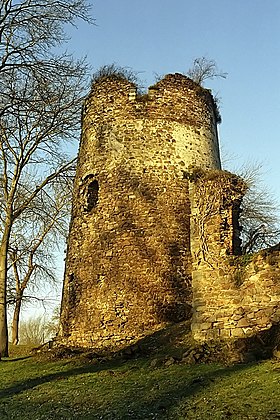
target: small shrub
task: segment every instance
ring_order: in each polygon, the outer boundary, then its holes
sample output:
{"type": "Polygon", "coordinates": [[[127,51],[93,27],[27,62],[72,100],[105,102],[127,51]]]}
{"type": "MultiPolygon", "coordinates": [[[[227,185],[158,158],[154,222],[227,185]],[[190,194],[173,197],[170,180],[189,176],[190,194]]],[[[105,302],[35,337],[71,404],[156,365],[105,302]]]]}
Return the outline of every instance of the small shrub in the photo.
{"type": "Polygon", "coordinates": [[[93,85],[101,81],[106,79],[121,80],[128,81],[133,83],[138,86],[138,80],[137,73],[135,72],[131,69],[127,67],[124,67],[118,66],[114,63],[106,65],[105,65],[101,67],[93,74],[92,79],[92,85],[93,85]]]}

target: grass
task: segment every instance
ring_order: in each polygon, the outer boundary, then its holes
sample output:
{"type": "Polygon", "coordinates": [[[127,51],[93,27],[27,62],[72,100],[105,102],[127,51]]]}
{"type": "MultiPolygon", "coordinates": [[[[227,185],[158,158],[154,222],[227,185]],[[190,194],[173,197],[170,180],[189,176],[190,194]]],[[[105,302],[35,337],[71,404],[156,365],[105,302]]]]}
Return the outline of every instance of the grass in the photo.
{"type": "Polygon", "coordinates": [[[125,361],[121,359],[96,359],[83,354],[68,358],[51,360],[41,356],[26,356],[28,348],[18,348],[16,352],[11,351],[11,357],[0,362],[0,420],[19,419],[25,420],[58,419],[70,420],[75,419],[111,419],[198,419],[202,420],[239,419],[280,419],[280,362],[273,360],[249,364],[243,364],[227,367],[217,364],[188,365],[178,361],[168,366],[166,354],[160,353],[156,356],[143,356],[125,361]]]}

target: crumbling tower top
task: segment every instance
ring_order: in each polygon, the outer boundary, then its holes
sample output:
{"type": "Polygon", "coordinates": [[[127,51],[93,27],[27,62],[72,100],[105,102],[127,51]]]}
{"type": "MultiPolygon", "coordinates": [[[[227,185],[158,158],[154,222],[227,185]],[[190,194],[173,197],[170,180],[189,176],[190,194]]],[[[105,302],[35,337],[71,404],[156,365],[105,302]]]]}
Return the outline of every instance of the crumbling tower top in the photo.
{"type": "MultiPolygon", "coordinates": [[[[152,135],[162,129],[160,136],[163,140],[168,131],[169,138],[155,144],[155,148],[159,146],[170,154],[176,153],[184,163],[186,171],[191,167],[199,167],[205,169],[221,169],[217,127],[220,118],[217,108],[210,91],[202,87],[184,75],[176,73],[168,75],[148,89],[148,94],[138,94],[135,84],[127,80],[110,77],[104,77],[94,83],[90,94],[85,102],[83,122],[84,131],[90,131],[89,136],[96,135],[92,130],[94,126],[98,125],[99,129],[107,127],[115,128],[116,137],[117,128],[127,124],[128,130],[142,132],[142,150],[144,154],[149,150],[153,143],[152,135]],[[170,151],[170,138],[172,139],[174,151],[170,151]]],[[[130,135],[130,143],[135,142],[135,137],[133,133],[133,141],[130,135]]]]}

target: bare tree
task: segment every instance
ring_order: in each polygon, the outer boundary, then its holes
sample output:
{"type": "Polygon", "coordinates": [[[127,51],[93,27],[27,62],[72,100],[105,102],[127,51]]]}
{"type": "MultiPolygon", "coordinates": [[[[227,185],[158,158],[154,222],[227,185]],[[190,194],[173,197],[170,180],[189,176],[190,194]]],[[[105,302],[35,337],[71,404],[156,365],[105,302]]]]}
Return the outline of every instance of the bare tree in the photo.
{"type": "Polygon", "coordinates": [[[19,330],[19,338],[20,344],[38,346],[52,339],[56,334],[58,330],[59,322],[59,309],[57,306],[54,311],[51,317],[39,316],[29,318],[22,321],[19,330]]]}
{"type": "Polygon", "coordinates": [[[246,164],[239,171],[241,176],[246,182],[248,186],[248,190],[243,199],[242,206],[242,210],[240,218],[240,224],[242,228],[241,234],[242,244],[242,253],[245,254],[256,252],[260,250],[274,246],[280,242],[280,227],[279,204],[271,192],[262,182],[262,166],[259,164],[246,164]]]}
{"type": "Polygon", "coordinates": [[[46,338],[50,340],[54,338],[57,334],[59,330],[60,314],[60,307],[56,307],[53,311],[52,315],[47,321],[45,325],[45,328],[46,338]]]}
{"type": "Polygon", "coordinates": [[[65,23],[73,24],[77,18],[88,21],[89,6],[85,0],[68,0],[63,2],[48,0],[21,0],[17,2],[10,0],[0,1],[0,92],[0,212],[0,353],[8,356],[7,304],[8,256],[11,238],[16,222],[28,218],[30,208],[34,208],[35,201],[48,192],[48,188],[60,179],[65,179],[76,160],[71,160],[67,154],[62,152],[63,145],[68,141],[78,136],[81,101],[85,91],[87,68],[83,61],[75,61],[67,54],[55,55],[55,47],[60,46],[66,39],[63,28],[65,23]],[[27,178],[31,181],[26,183],[27,178]]]}
{"type": "MultiPolygon", "coordinates": [[[[34,69],[34,73],[37,74],[41,67],[44,73],[46,69],[47,64],[52,71],[56,69],[58,57],[53,53],[53,47],[62,45],[67,39],[64,29],[64,24],[70,24],[74,25],[77,18],[92,23],[89,13],[92,7],[84,0],[66,0],[62,1],[44,0],[20,0],[16,2],[12,0],[1,0],[0,5],[0,54],[1,58],[0,67],[0,73],[4,72],[8,74],[15,69],[34,69]]],[[[69,68],[68,56],[64,54],[66,68],[69,68]]]]}
{"type": "Polygon", "coordinates": [[[70,191],[63,185],[59,184],[60,191],[42,191],[40,198],[35,200],[24,216],[17,220],[13,227],[10,242],[8,255],[9,261],[8,271],[9,275],[8,286],[8,298],[7,303],[14,308],[12,326],[12,344],[18,344],[19,338],[19,322],[22,303],[27,300],[37,299],[36,294],[29,295],[31,289],[43,285],[47,282],[55,285],[57,278],[53,263],[55,259],[55,251],[61,249],[60,245],[66,237],[70,211],[70,191]],[[26,296],[27,288],[29,292],[26,296]]]}
{"type": "Polygon", "coordinates": [[[46,339],[46,322],[43,316],[31,318],[27,319],[29,320],[25,320],[21,323],[20,330],[20,344],[38,346],[44,343],[46,339]]]}
{"type": "Polygon", "coordinates": [[[196,58],[193,62],[193,63],[192,67],[188,70],[187,75],[189,77],[198,84],[203,85],[204,81],[209,79],[222,78],[226,78],[228,74],[219,70],[216,63],[213,59],[209,59],[203,56],[204,57],[196,58]]]}

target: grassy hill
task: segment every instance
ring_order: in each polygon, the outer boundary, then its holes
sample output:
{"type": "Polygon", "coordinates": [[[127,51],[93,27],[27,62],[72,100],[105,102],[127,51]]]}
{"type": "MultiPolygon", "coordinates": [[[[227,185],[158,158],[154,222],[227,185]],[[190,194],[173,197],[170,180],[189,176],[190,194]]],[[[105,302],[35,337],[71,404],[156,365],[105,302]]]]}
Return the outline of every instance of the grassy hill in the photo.
{"type": "Polygon", "coordinates": [[[170,334],[165,334],[161,344],[151,351],[155,341],[162,337],[153,337],[149,344],[142,353],[131,354],[127,353],[126,357],[118,358],[98,357],[89,353],[73,353],[64,358],[58,357],[58,353],[28,355],[28,349],[19,347],[11,350],[11,357],[0,362],[0,420],[13,419],[31,420],[52,419],[115,419],[218,419],[280,419],[280,361],[272,360],[227,366],[220,364],[187,364],[182,353],[186,348],[186,343],[182,339],[170,342],[170,334]]]}

